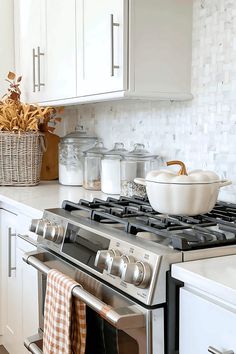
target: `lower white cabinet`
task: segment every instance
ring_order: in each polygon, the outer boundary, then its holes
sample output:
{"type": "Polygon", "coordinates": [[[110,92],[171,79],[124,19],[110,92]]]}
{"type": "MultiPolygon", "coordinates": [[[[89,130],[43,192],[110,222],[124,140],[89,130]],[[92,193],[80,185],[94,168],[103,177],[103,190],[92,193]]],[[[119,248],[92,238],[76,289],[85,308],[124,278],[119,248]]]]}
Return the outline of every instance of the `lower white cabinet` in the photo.
{"type": "Polygon", "coordinates": [[[28,353],[28,351],[24,348],[23,343],[25,339],[38,331],[39,324],[38,315],[38,284],[37,271],[32,267],[26,264],[22,259],[25,252],[35,251],[33,250],[37,249],[29,243],[17,237],[16,244],[16,266],[18,285],[18,290],[20,293],[20,298],[19,311],[21,312],[20,321],[20,335],[19,337],[20,341],[21,353],[28,353]]]}
{"type": "Polygon", "coordinates": [[[38,292],[37,273],[34,269],[23,262],[22,257],[24,253],[35,250],[33,245],[17,236],[18,230],[27,229],[28,224],[23,225],[25,218],[21,215],[17,215],[2,209],[0,212],[1,228],[1,281],[1,309],[0,313],[2,328],[2,342],[10,354],[24,354],[28,353],[23,344],[25,338],[37,332],[38,326],[38,307],[37,298],[38,292]]]}
{"type": "Polygon", "coordinates": [[[0,219],[1,217],[1,256],[2,264],[1,269],[2,277],[1,281],[2,285],[1,287],[2,305],[1,317],[2,323],[3,344],[11,354],[17,353],[17,348],[18,344],[17,341],[19,337],[18,333],[19,329],[18,325],[19,321],[18,300],[19,300],[17,288],[16,263],[16,215],[5,211],[6,210],[1,210],[0,219]]]}
{"type": "Polygon", "coordinates": [[[219,302],[212,298],[204,296],[200,293],[182,288],[180,295],[180,354],[207,354],[211,353],[228,354],[236,354],[236,348],[235,329],[236,327],[236,308],[231,305],[219,302]]]}

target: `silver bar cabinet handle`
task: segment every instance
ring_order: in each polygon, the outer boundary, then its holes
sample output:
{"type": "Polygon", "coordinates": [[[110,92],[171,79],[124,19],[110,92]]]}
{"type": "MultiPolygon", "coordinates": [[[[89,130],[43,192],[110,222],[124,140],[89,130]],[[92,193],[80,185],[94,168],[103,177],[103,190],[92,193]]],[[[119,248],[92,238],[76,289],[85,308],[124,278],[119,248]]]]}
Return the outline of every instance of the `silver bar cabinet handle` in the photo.
{"type": "Polygon", "coordinates": [[[43,83],[41,83],[41,64],[40,57],[45,55],[43,54],[45,53],[40,52],[40,47],[38,47],[37,50],[38,66],[38,91],[40,91],[41,86],[45,86],[45,84],[43,83]]]}
{"type": "Polygon", "coordinates": [[[8,228],[8,276],[10,279],[12,275],[12,271],[17,269],[15,268],[17,267],[12,267],[11,262],[12,264],[11,250],[12,252],[12,237],[16,237],[16,234],[14,233],[12,233],[12,229],[10,228],[8,228]]]}
{"type": "Polygon", "coordinates": [[[119,69],[120,67],[119,65],[115,65],[114,62],[114,27],[118,27],[121,24],[114,22],[114,17],[112,13],[110,16],[110,22],[111,38],[111,76],[114,76],[114,69],[119,69]]]}
{"type": "Polygon", "coordinates": [[[36,83],[36,79],[35,68],[36,70],[35,65],[35,60],[37,57],[37,53],[36,55],[35,50],[33,47],[33,92],[37,91],[36,90],[37,85],[38,86],[36,83]]]}
{"type": "Polygon", "coordinates": [[[208,352],[212,354],[233,354],[235,353],[231,350],[223,352],[220,351],[211,346],[208,347],[208,352]]]}

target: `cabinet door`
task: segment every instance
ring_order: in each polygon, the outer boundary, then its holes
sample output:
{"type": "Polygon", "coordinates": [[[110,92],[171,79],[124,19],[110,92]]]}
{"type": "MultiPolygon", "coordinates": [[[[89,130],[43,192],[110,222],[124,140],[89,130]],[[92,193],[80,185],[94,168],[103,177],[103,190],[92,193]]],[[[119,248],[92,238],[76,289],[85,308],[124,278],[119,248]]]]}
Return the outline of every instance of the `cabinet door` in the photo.
{"type": "Polygon", "coordinates": [[[19,295],[17,284],[16,259],[16,215],[10,213],[3,210],[1,210],[0,218],[1,220],[1,257],[2,265],[1,270],[2,284],[1,288],[2,302],[2,307],[3,337],[3,343],[7,350],[12,354],[18,354],[19,325],[20,313],[18,305],[19,295]]]}
{"type": "Polygon", "coordinates": [[[23,76],[21,88],[22,90],[22,100],[29,102],[38,102],[43,99],[44,90],[43,86],[37,86],[39,83],[39,79],[41,84],[43,83],[44,79],[43,55],[38,56],[38,51],[43,54],[44,46],[44,42],[43,38],[45,25],[43,16],[45,5],[45,0],[15,0],[14,4],[15,6],[15,22],[16,34],[15,39],[17,52],[16,53],[17,58],[16,63],[18,64],[16,69],[18,74],[23,76]]]}
{"type": "Polygon", "coordinates": [[[53,100],[70,98],[76,96],[76,0],[46,0],[46,7],[45,11],[46,21],[46,35],[45,60],[45,100],[53,100]]]}
{"type": "Polygon", "coordinates": [[[126,89],[126,80],[127,76],[126,67],[127,42],[126,44],[127,26],[127,2],[118,0],[80,0],[77,4],[77,24],[78,46],[77,59],[78,66],[77,95],[79,96],[109,92],[122,90],[126,89]]]}
{"type": "Polygon", "coordinates": [[[235,327],[236,329],[236,308],[227,307],[210,301],[208,298],[204,298],[184,289],[181,289],[180,304],[180,354],[209,354],[208,347],[211,346],[220,352],[224,353],[230,350],[236,353],[235,327]]]}
{"type": "Polygon", "coordinates": [[[38,331],[39,326],[38,311],[38,284],[37,271],[32,267],[26,264],[22,259],[24,253],[36,250],[36,248],[29,243],[17,237],[16,258],[17,260],[18,288],[20,291],[19,295],[21,300],[20,303],[21,312],[20,335],[20,345],[19,343],[20,354],[29,353],[23,345],[25,339],[38,331]]]}
{"type": "Polygon", "coordinates": [[[15,22],[19,33],[16,37],[17,44],[16,48],[18,48],[16,53],[18,66],[17,71],[23,76],[22,85],[22,99],[28,102],[40,102],[60,99],[64,99],[76,96],[76,0],[15,0],[15,22]]]}
{"type": "Polygon", "coordinates": [[[38,316],[38,288],[37,271],[23,262],[22,257],[25,252],[29,252],[36,249],[33,245],[16,236],[19,232],[25,234],[30,223],[30,218],[20,215],[13,214],[2,209],[0,213],[1,229],[0,235],[1,247],[1,266],[0,270],[1,280],[1,309],[0,313],[2,325],[3,343],[10,354],[24,354],[28,353],[24,346],[24,339],[37,331],[39,325],[38,316]]]}

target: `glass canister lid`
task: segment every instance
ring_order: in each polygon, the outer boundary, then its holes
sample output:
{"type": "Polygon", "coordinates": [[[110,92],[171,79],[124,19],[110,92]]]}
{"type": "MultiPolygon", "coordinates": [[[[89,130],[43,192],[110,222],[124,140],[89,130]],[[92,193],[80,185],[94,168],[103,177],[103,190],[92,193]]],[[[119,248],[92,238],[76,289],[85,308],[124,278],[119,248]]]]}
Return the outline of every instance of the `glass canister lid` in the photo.
{"type": "Polygon", "coordinates": [[[136,143],[134,146],[133,150],[129,151],[124,157],[128,159],[153,159],[158,157],[158,155],[151,154],[150,152],[145,149],[145,145],[144,144],[136,143]]]}
{"type": "Polygon", "coordinates": [[[101,142],[97,142],[94,147],[93,147],[89,149],[84,152],[85,156],[102,156],[107,153],[108,149],[104,147],[104,146],[103,142],[99,141],[101,142]]]}
{"type": "Polygon", "coordinates": [[[109,158],[120,158],[127,153],[127,150],[124,148],[124,144],[120,142],[116,142],[118,143],[115,143],[113,149],[112,149],[108,151],[104,154],[106,158],[106,156],[109,158]]]}
{"type": "Polygon", "coordinates": [[[82,126],[77,126],[74,131],[61,138],[61,143],[75,143],[79,141],[79,140],[82,142],[90,141],[94,141],[98,140],[97,137],[91,136],[89,136],[82,126]]]}

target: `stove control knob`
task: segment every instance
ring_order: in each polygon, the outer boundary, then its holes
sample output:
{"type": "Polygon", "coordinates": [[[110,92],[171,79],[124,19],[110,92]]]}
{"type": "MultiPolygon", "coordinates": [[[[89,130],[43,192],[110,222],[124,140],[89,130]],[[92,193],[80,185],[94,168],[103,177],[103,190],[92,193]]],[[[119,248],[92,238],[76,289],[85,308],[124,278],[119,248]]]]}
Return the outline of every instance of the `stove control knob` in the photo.
{"type": "Polygon", "coordinates": [[[128,263],[124,265],[123,270],[121,275],[121,279],[126,282],[134,285],[140,288],[144,288],[148,287],[149,284],[151,279],[151,269],[148,263],[139,261],[135,262],[137,263],[128,263]]]}
{"type": "Polygon", "coordinates": [[[46,225],[45,229],[44,227],[43,238],[45,238],[47,240],[53,241],[53,239],[55,235],[55,226],[49,224],[47,225],[46,225]]]}
{"type": "Polygon", "coordinates": [[[49,223],[45,226],[43,236],[46,240],[48,240],[52,241],[56,243],[60,243],[63,237],[64,233],[64,229],[62,226],[54,224],[49,224],[49,223]]]}
{"type": "Polygon", "coordinates": [[[94,264],[95,264],[95,266],[102,270],[107,269],[108,267],[109,261],[110,263],[110,258],[113,257],[120,256],[120,251],[113,249],[109,250],[101,250],[97,251],[97,252],[94,264]]]}
{"type": "Polygon", "coordinates": [[[57,226],[56,235],[56,240],[54,242],[58,244],[62,243],[62,242],[64,235],[65,230],[63,226],[59,225],[57,226]]]}
{"type": "Polygon", "coordinates": [[[30,231],[35,233],[39,222],[42,220],[41,219],[32,219],[31,224],[29,228],[29,232],[30,231]]]}
{"type": "Polygon", "coordinates": [[[38,235],[43,236],[44,232],[44,230],[46,226],[48,223],[48,221],[44,219],[42,219],[38,220],[38,221],[35,232],[38,235]]]}
{"type": "Polygon", "coordinates": [[[107,264],[107,269],[108,273],[113,274],[111,275],[121,276],[123,269],[125,264],[133,262],[135,262],[135,260],[133,256],[121,255],[123,256],[112,256],[108,259],[107,264]]]}

